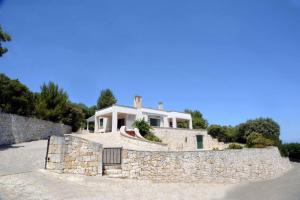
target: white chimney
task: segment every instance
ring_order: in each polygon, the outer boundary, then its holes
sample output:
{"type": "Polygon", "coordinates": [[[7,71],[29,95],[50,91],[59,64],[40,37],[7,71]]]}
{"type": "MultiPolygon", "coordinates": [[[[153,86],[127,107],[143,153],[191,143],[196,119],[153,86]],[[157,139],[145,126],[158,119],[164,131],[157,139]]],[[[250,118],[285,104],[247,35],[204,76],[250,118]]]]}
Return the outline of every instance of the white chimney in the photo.
{"type": "Polygon", "coordinates": [[[142,97],[140,96],[135,96],[134,99],[134,106],[133,104],[134,108],[138,108],[138,109],[142,108],[142,97]]]}
{"type": "Polygon", "coordinates": [[[163,102],[159,102],[158,105],[158,109],[160,110],[164,110],[164,106],[163,102]]]}

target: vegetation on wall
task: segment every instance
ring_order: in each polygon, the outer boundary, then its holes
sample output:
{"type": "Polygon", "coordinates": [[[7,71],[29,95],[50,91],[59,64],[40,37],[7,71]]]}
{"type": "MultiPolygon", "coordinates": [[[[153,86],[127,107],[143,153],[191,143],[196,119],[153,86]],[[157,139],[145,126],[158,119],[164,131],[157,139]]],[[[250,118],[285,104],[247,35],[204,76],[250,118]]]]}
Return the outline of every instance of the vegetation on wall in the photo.
{"type": "Polygon", "coordinates": [[[0,57],[2,57],[8,50],[7,48],[3,47],[3,43],[6,42],[11,41],[11,36],[2,29],[1,24],[0,26],[0,57]]]}
{"type": "Polygon", "coordinates": [[[139,120],[137,120],[133,123],[133,127],[138,128],[140,133],[145,139],[156,142],[161,142],[161,140],[151,132],[152,128],[148,122],[147,122],[143,119],[139,120]]]}
{"type": "Polygon", "coordinates": [[[137,128],[142,136],[146,136],[144,135],[151,133],[152,128],[148,122],[147,122],[143,119],[139,120],[137,120],[133,123],[133,127],[137,128]]]}
{"type": "Polygon", "coordinates": [[[111,106],[117,103],[117,99],[115,97],[113,93],[110,89],[104,89],[106,90],[102,90],[98,99],[97,104],[97,108],[100,109],[106,108],[111,106]]]}

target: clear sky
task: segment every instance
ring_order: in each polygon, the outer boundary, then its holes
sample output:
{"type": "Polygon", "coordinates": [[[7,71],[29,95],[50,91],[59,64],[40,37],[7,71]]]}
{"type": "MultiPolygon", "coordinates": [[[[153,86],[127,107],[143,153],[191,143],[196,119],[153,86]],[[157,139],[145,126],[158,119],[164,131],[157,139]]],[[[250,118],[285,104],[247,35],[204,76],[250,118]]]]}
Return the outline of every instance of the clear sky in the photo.
{"type": "Polygon", "coordinates": [[[101,89],[111,88],[118,99],[118,104],[131,105],[133,101],[133,96],[137,94],[143,96],[143,106],[156,107],[158,101],[163,101],[166,109],[181,111],[186,108],[197,109],[201,111],[211,124],[235,125],[248,119],[259,117],[271,117],[281,125],[281,138],[285,141],[300,141],[300,0],[215,0],[175,1],[153,0],[149,1],[137,0],[109,0],[105,1],[97,0],[0,0],[0,22],[5,30],[12,35],[13,41],[6,45],[10,51],[0,59],[0,71],[12,78],[17,78],[34,91],[38,91],[42,82],[54,81],[67,91],[72,101],[94,105],[101,89]]]}

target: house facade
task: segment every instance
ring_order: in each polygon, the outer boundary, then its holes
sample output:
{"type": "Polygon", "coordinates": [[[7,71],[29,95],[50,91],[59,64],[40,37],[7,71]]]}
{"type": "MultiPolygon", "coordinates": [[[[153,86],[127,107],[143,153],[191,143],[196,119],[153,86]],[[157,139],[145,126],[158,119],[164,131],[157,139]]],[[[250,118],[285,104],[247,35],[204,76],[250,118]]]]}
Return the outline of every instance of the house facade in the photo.
{"type": "Polygon", "coordinates": [[[122,126],[126,126],[126,129],[133,129],[133,123],[137,120],[143,119],[148,122],[152,127],[171,128],[177,128],[177,123],[184,122],[188,123],[189,129],[192,129],[192,118],[190,114],[181,112],[169,111],[164,110],[163,103],[160,102],[157,109],[148,108],[142,107],[142,96],[134,96],[134,102],[132,107],[126,106],[114,105],[110,107],[96,111],[94,116],[87,121],[91,121],[94,120],[94,133],[103,133],[110,132],[115,133],[119,131],[122,126]]]}

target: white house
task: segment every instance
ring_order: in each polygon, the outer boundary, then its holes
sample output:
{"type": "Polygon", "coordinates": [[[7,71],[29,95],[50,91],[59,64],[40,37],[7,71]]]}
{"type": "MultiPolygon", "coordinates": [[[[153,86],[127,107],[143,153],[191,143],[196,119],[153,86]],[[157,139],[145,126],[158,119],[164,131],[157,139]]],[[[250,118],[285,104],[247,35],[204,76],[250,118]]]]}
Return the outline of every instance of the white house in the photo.
{"type": "Polygon", "coordinates": [[[133,124],[135,120],[143,119],[146,121],[148,121],[151,126],[156,127],[177,128],[177,123],[180,122],[187,121],[189,125],[189,129],[192,129],[192,118],[190,114],[181,112],[167,111],[163,109],[163,103],[160,102],[157,109],[148,108],[142,107],[142,100],[141,96],[134,96],[134,102],[133,107],[116,105],[96,111],[94,116],[88,119],[87,122],[95,121],[94,132],[97,133],[111,132],[116,133],[122,126],[126,126],[127,129],[132,129],[133,124]]]}

